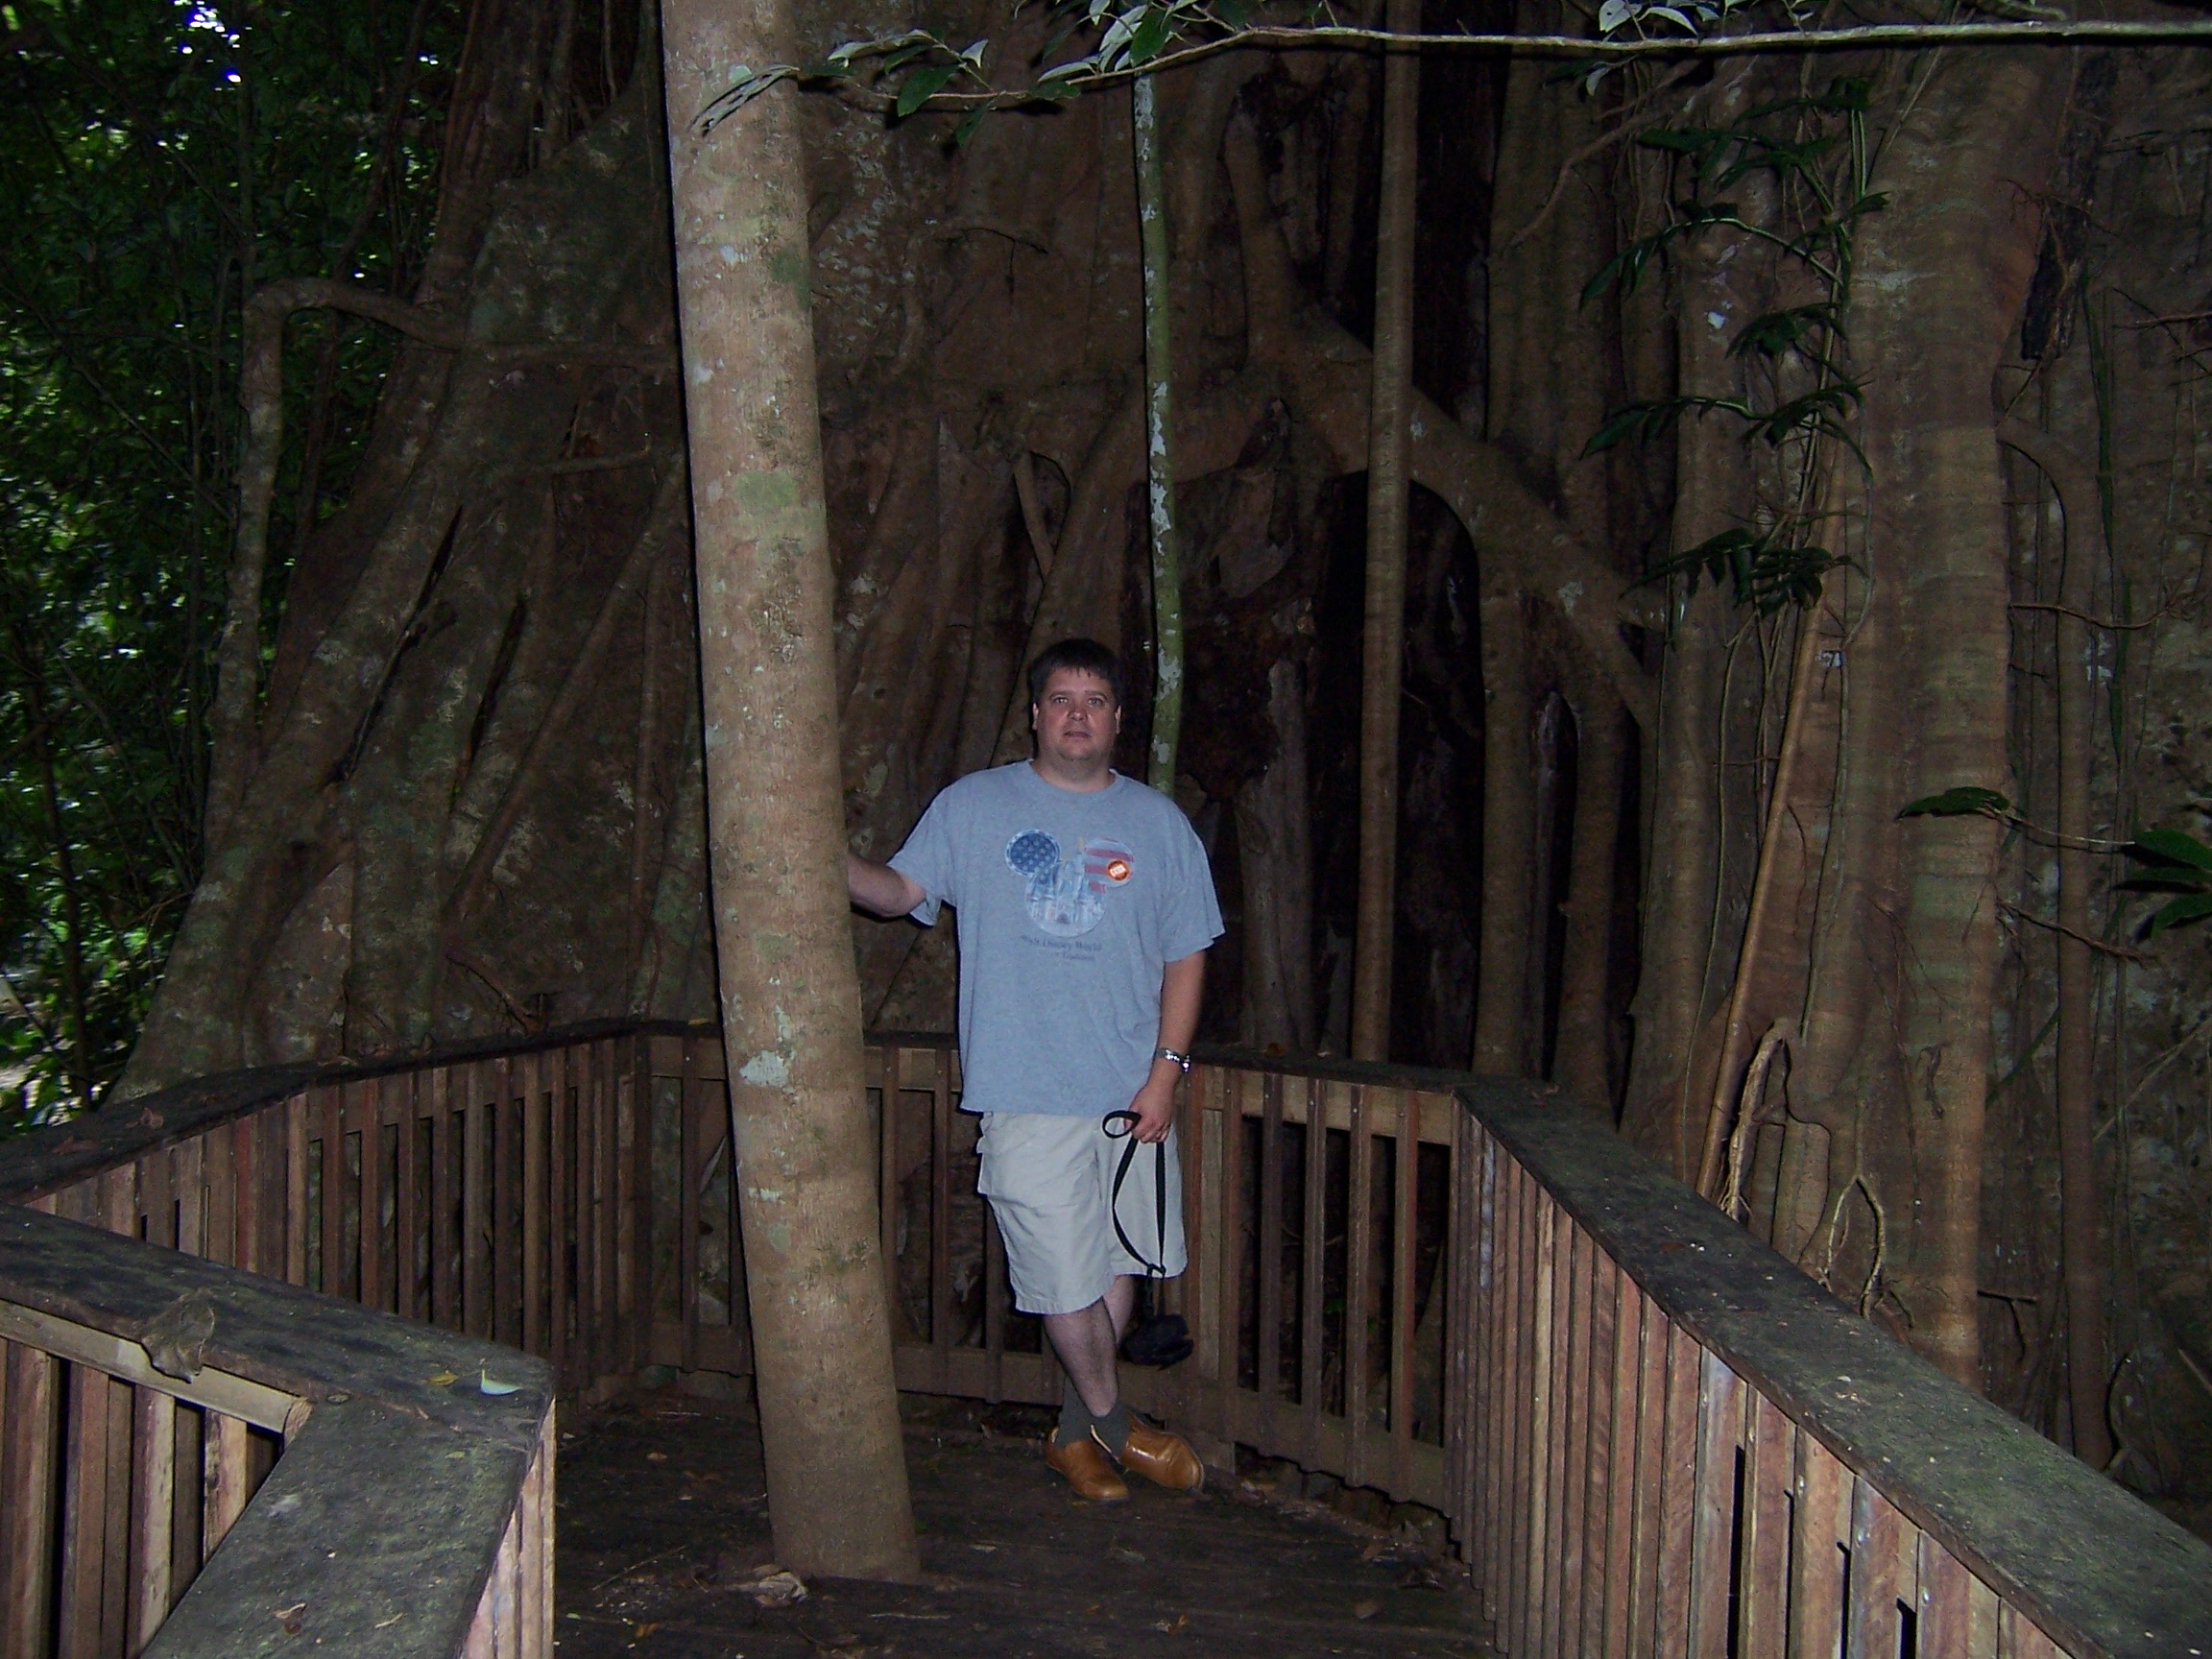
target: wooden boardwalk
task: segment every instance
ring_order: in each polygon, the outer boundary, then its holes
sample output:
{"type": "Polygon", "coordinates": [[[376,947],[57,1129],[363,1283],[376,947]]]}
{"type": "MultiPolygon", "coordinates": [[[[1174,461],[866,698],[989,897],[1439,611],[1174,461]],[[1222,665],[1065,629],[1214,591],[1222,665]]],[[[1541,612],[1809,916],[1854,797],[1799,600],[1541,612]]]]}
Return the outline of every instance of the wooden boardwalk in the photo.
{"type": "Polygon", "coordinates": [[[665,1390],[633,1395],[565,1425],[559,1468],[558,1635],[565,1659],[819,1659],[823,1654],[1045,1659],[1148,1654],[1290,1659],[1337,1654],[1376,1659],[1470,1659],[1482,1652],[1474,1602],[1452,1567],[1432,1564],[1417,1546],[1238,1480],[1193,1498],[1142,1487],[1125,1506],[1081,1504],[1043,1465],[1034,1435],[1048,1417],[1033,1408],[925,1409],[933,1420],[909,1423],[908,1455],[926,1583],[916,1587],[821,1581],[795,1606],[762,1609],[744,1592],[771,1552],[757,1427],[745,1408],[665,1390]]]}

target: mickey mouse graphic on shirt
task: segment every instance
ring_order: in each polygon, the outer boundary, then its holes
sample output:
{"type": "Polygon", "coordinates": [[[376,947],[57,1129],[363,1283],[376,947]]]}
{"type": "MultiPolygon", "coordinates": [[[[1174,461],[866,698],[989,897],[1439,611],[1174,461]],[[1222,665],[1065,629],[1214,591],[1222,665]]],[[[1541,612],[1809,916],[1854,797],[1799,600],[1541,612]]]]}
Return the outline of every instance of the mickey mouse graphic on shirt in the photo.
{"type": "Polygon", "coordinates": [[[1103,917],[1105,895],[1128,885],[1135,873],[1129,850],[1111,838],[1090,837],[1083,840],[1073,854],[1066,856],[1056,836],[1038,829],[1016,833],[1003,853],[1008,866],[1025,882],[1026,913],[1043,932],[1057,937],[1076,937],[1093,930],[1103,917]]]}

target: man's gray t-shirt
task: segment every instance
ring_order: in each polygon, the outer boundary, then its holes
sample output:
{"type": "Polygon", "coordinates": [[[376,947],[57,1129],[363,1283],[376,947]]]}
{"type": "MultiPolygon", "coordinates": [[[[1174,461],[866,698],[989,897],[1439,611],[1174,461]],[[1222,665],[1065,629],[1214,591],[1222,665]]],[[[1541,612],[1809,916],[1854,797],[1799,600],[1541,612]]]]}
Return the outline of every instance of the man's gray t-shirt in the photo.
{"type": "Polygon", "coordinates": [[[1158,1035],[1163,967],[1208,947],[1223,930],[1205,851],[1182,810],[1164,795],[1118,773],[1102,791],[1081,792],[1058,788],[1022,761],[963,777],[938,795],[889,865],[925,889],[914,919],[934,926],[940,902],[956,907],[960,953],[959,1023],[966,1111],[1094,1117],[1127,1107],[1148,1074],[1158,1035]]]}

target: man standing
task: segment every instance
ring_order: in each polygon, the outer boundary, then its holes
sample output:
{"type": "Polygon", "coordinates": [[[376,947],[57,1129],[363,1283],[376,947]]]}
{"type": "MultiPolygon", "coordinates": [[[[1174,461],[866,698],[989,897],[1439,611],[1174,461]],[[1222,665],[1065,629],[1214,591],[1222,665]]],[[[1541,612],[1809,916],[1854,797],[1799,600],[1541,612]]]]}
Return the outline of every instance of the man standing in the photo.
{"type": "Polygon", "coordinates": [[[1036,758],[970,775],[940,792],[888,866],[848,855],[850,896],[866,911],[933,925],[942,902],[958,911],[959,1026],[966,1110],[982,1114],[979,1190],[990,1201],[1003,1239],[1018,1308],[1040,1314],[1066,1374],[1061,1423],[1046,1444],[1046,1458],[1085,1498],[1111,1503],[1129,1494],[1114,1464],[1178,1490],[1199,1486],[1204,1469],[1184,1439],[1134,1419],[1118,1397],[1116,1358],[1146,1263],[1123,1240],[1151,1248],[1169,1277],[1187,1264],[1172,1106],[1198,1021],[1206,949],[1223,931],[1204,848],[1173,802],[1110,766],[1121,716],[1122,666],[1107,647],[1080,637],[1050,646],[1028,668],[1036,758]],[[1108,1114],[1134,1113],[1136,1141],[1166,1150],[1132,1159],[1115,1214],[1114,1174],[1126,1142],[1107,1132],[1108,1114]],[[1152,1238],[1161,1210],[1155,1172],[1165,1164],[1165,1237],[1152,1238]]]}

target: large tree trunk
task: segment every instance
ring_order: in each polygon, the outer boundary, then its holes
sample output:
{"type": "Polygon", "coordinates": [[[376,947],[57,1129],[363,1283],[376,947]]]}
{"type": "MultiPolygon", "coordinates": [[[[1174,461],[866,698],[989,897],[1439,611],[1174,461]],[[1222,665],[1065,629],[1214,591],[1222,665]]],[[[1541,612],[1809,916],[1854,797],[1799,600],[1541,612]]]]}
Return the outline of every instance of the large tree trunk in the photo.
{"type": "Polygon", "coordinates": [[[1863,445],[1873,481],[1859,501],[1867,527],[1845,666],[1849,685],[1837,805],[1838,875],[1819,927],[1805,1033],[1804,1109],[1856,1151],[1831,1173],[1830,1214],[1865,1193],[1872,1253],[1855,1253],[1849,1290],[1865,1309],[1886,1312],[1913,1345],[1965,1384],[1979,1385],[1978,1221],[1996,940],[1998,826],[1983,817],[1898,819],[1909,800],[1961,784],[2007,790],[2008,598],[2001,475],[1987,393],[2032,265],[2035,224],[2018,209],[2019,190],[2038,188],[2052,153],[2043,97],[2064,65],[2045,55],[1990,53],[1944,62],[1887,141],[1878,183],[1892,195],[1863,233],[1849,326],[1868,386],[1863,445]]]}
{"type": "Polygon", "coordinates": [[[795,88],[779,88],[704,135],[694,118],[721,90],[732,64],[789,60],[796,45],[781,0],[741,6],[666,0],[667,123],[694,517],[710,855],[738,1192],[771,1515],[780,1558],[802,1572],[910,1579],[919,1570],[896,1393],[862,1063],[858,987],[847,921],[830,563],[809,297],[808,200],[795,88]]]}

